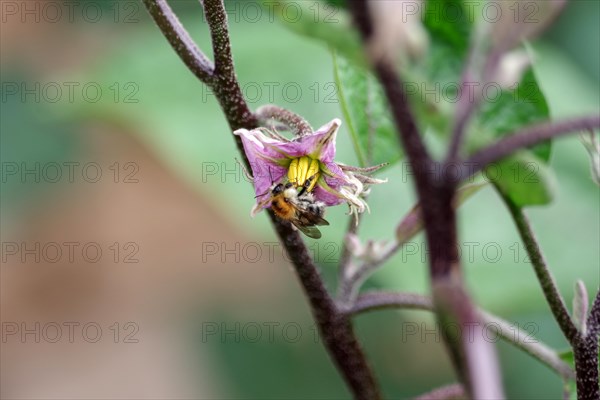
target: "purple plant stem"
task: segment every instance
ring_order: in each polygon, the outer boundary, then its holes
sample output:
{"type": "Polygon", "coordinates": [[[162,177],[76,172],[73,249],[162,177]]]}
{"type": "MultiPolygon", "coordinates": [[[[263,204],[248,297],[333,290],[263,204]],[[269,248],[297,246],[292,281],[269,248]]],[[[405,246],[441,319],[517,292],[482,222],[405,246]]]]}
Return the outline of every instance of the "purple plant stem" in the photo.
{"type": "MultiPolygon", "coordinates": [[[[436,315],[458,376],[470,396],[478,398],[494,398],[503,397],[498,369],[493,347],[490,343],[478,340],[470,344],[463,335],[454,336],[448,331],[449,327],[457,323],[462,327],[478,323],[477,315],[462,282],[458,252],[456,228],[456,216],[452,203],[456,188],[456,182],[446,179],[434,179],[430,173],[433,163],[422,140],[400,78],[393,66],[386,59],[371,60],[375,74],[382,85],[402,144],[414,172],[416,189],[422,208],[428,246],[430,253],[430,275],[436,315]]],[[[366,2],[353,1],[349,4],[355,23],[365,42],[368,46],[374,29],[366,2]]]]}
{"type": "MultiPolygon", "coordinates": [[[[345,381],[356,399],[377,399],[381,397],[374,377],[353,331],[349,317],[338,309],[324,285],[316,266],[298,232],[293,229],[291,225],[276,218],[273,213],[269,212],[272,223],[295,268],[296,273],[309,300],[312,313],[315,318],[326,348],[345,381]]],[[[222,0],[207,0],[203,1],[207,21],[210,29],[215,60],[215,69],[197,47],[176,17],[165,0],[142,0],[148,11],[171,45],[189,69],[203,82],[212,88],[232,131],[241,128],[252,129],[258,127],[258,119],[250,110],[243,96],[235,73],[227,25],[227,17],[222,0]]],[[[239,136],[235,136],[238,147],[247,167],[248,161],[245,155],[239,136]]]]}

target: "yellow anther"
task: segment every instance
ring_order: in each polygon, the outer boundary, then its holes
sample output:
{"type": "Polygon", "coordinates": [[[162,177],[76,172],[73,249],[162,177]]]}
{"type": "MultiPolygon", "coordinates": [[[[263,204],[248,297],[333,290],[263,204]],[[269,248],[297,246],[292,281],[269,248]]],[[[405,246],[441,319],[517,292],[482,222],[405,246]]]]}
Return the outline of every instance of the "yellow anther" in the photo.
{"type": "Polygon", "coordinates": [[[306,156],[304,156],[299,159],[298,166],[298,180],[297,185],[300,186],[304,185],[305,182],[308,177],[307,175],[310,164],[310,158],[306,156]]]}
{"type": "Polygon", "coordinates": [[[302,187],[309,178],[311,178],[310,185],[307,189],[308,192],[312,191],[319,177],[319,161],[306,156],[305,156],[292,160],[289,166],[288,173],[288,180],[297,187],[302,187]]]}
{"type": "Polygon", "coordinates": [[[306,179],[312,178],[310,185],[306,191],[311,192],[316,184],[319,177],[319,164],[318,160],[314,159],[312,159],[308,170],[306,179]]]}
{"type": "Polygon", "coordinates": [[[288,180],[292,183],[297,185],[298,179],[298,160],[297,158],[292,160],[289,166],[288,173],[288,180]]]}

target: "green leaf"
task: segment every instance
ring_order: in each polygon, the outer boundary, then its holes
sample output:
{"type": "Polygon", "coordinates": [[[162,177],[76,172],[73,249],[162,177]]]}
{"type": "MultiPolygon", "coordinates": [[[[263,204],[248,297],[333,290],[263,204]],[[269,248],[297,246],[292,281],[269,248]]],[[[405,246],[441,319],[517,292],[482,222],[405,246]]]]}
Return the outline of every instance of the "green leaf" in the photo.
{"type": "Polygon", "coordinates": [[[367,71],[352,64],[342,57],[332,52],[334,63],[334,74],[338,90],[338,95],[342,111],[352,138],[357,156],[362,166],[373,165],[384,163],[392,164],[398,161],[402,156],[394,125],[391,119],[383,91],[378,81],[367,71]]]}
{"type": "Polygon", "coordinates": [[[430,50],[426,62],[426,71],[428,79],[432,82],[459,82],[463,67],[467,57],[472,27],[472,23],[469,19],[469,11],[462,0],[430,0],[426,2],[423,23],[430,36],[430,50]],[[457,18],[443,18],[442,10],[455,10],[457,18]]]}
{"type": "Polygon", "coordinates": [[[514,203],[520,207],[531,205],[541,205],[546,204],[552,199],[556,182],[554,175],[545,162],[529,151],[520,151],[498,163],[490,165],[483,173],[490,181],[494,182],[500,191],[511,199],[514,203]]]}
{"type": "Polygon", "coordinates": [[[454,118],[456,102],[459,96],[459,85],[463,68],[468,56],[473,26],[473,21],[468,17],[472,12],[464,0],[428,0],[425,4],[423,14],[423,25],[429,37],[429,44],[427,53],[423,58],[406,67],[403,72],[405,80],[405,89],[422,128],[431,128],[439,135],[447,136],[454,118]],[[451,17],[444,18],[443,10],[455,10],[451,17]]]}
{"type": "Polygon", "coordinates": [[[303,36],[323,41],[338,52],[359,65],[366,65],[361,41],[358,33],[352,26],[350,15],[334,1],[314,1],[310,2],[285,0],[275,2],[267,0],[262,0],[263,6],[285,26],[292,31],[303,36]]]}
{"type": "MultiPolygon", "coordinates": [[[[499,92],[493,88],[498,85],[490,85],[486,95],[487,99],[482,105],[479,120],[480,129],[485,130],[486,136],[490,135],[494,138],[500,138],[524,126],[547,120],[550,116],[547,102],[537,82],[533,69],[529,68],[524,74],[518,85],[512,90],[503,90],[499,92]]],[[[551,150],[550,141],[532,148],[533,152],[544,161],[548,161],[551,150]]]]}
{"type": "MultiPolygon", "coordinates": [[[[498,139],[520,128],[531,124],[549,119],[549,109],[545,98],[536,80],[533,69],[529,68],[524,74],[516,88],[499,90],[490,89],[487,94],[487,99],[483,103],[475,124],[469,136],[469,145],[471,149],[480,147],[498,139]]],[[[554,176],[546,164],[549,159],[551,151],[551,142],[546,142],[530,149],[521,151],[499,163],[489,167],[486,171],[488,176],[499,188],[506,195],[516,204],[521,207],[532,205],[540,205],[549,203],[553,197],[554,176]]]]}
{"type": "Polygon", "coordinates": [[[574,362],[574,354],[572,348],[569,348],[558,352],[558,356],[565,362],[571,366],[573,369],[575,365],[574,362]]]}

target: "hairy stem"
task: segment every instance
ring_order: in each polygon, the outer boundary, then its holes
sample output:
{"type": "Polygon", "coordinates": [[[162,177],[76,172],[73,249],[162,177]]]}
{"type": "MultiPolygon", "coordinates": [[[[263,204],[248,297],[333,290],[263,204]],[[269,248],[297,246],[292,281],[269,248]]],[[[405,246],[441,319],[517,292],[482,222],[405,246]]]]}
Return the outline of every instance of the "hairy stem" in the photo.
{"type": "MultiPolygon", "coordinates": [[[[430,274],[436,314],[445,341],[459,378],[470,396],[477,398],[503,398],[503,393],[493,346],[483,340],[468,341],[464,335],[450,332],[446,328],[453,324],[465,327],[478,322],[475,309],[464,288],[460,271],[456,231],[456,216],[452,204],[457,182],[445,178],[437,179],[431,175],[432,160],[422,140],[401,79],[398,75],[394,66],[386,59],[371,60],[375,74],[382,85],[391,110],[392,116],[415,177],[415,186],[422,208],[428,246],[430,253],[430,274]]],[[[364,2],[350,2],[351,10],[356,24],[366,44],[370,44],[374,27],[370,18],[368,5],[364,2]]]]}
{"type": "Polygon", "coordinates": [[[558,122],[548,122],[535,125],[528,127],[514,133],[506,135],[501,139],[493,144],[477,152],[468,159],[460,170],[460,176],[459,181],[465,179],[481,170],[491,163],[499,161],[518,150],[535,145],[555,137],[575,133],[584,130],[589,130],[600,129],[600,116],[596,115],[586,117],[576,118],[558,122]]]}
{"type": "Polygon", "coordinates": [[[582,335],[576,343],[574,347],[575,363],[577,379],[576,377],[578,399],[599,399],[600,395],[598,365],[598,354],[600,327],[600,290],[596,296],[586,323],[588,328],[586,335],[582,335]]]}
{"type": "Polygon", "coordinates": [[[598,337],[600,333],[600,289],[596,295],[586,323],[587,327],[587,336],[594,336],[598,337]]]}
{"type": "MultiPolygon", "coordinates": [[[[229,38],[227,23],[227,15],[223,4],[223,0],[203,0],[205,15],[210,31],[212,40],[215,63],[215,80],[212,86],[213,91],[232,129],[235,130],[241,128],[252,129],[258,125],[257,119],[248,107],[241,90],[235,71],[229,38]]],[[[241,143],[240,136],[235,136],[238,143],[241,143]]],[[[238,144],[238,149],[242,147],[238,144]]]]}
{"type": "Polygon", "coordinates": [[[197,46],[171,9],[166,0],[142,0],[147,10],[165,37],[184,63],[192,73],[202,81],[210,86],[213,77],[214,67],[212,63],[197,46]]]}
{"type": "MultiPolygon", "coordinates": [[[[242,128],[251,129],[258,127],[258,118],[250,111],[241,91],[235,72],[227,27],[227,16],[222,0],[204,0],[205,15],[211,32],[215,62],[214,68],[194,43],[168,5],[165,0],[143,0],[146,7],[166,38],[188,68],[203,82],[212,88],[232,131],[242,128]]],[[[295,268],[297,274],[310,303],[311,309],[325,343],[326,348],[356,399],[380,399],[379,390],[367,361],[355,336],[348,316],[337,309],[335,304],[325,287],[314,263],[304,243],[297,232],[287,223],[281,221],[269,213],[278,236],[295,268]]],[[[237,144],[247,166],[249,166],[239,136],[235,136],[237,144]]]]}
{"type": "MultiPolygon", "coordinates": [[[[506,321],[480,309],[478,312],[484,325],[492,333],[487,333],[488,337],[492,337],[494,333],[503,340],[526,352],[549,367],[565,379],[574,379],[575,375],[571,367],[560,358],[555,351],[537,340],[531,340],[529,332],[521,330],[517,325],[513,325],[506,321]]],[[[433,311],[433,303],[431,298],[419,294],[391,292],[370,292],[359,296],[355,304],[348,312],[353,315],[374,310],[395,309],[411,309],[433,311]]]]}
{"type": "Polygon", "coordinates": [[[291,258],[298,276],[303,285],[304,290],[312,305],[313,314],[318,325],[321,336],[337,366],[342,372],[345,379],[356,399],[380,399],[379,390],[353,331],[349,316],[339,310],[328,293],[308,251],[298,234],[290,225],[279,220],[270,213],[272,220],[279,235],[282,239],[288,253],[292,251],[295,256],[291,258]]]}
{"type": "Polygon", "coordinates": [[[309,123],[297,114],[278,106],[269,104],[260,107],[255,113],[261,122],[272,119],[285,125],[292,131],[294,135],[299,137],[311,134],[313,130],[309,123]]]}
{"type": "Polygon", "coordinates": [[[543,293],[560,328],[569,342],[573,345],[578,338],[579,333],[570,316],[564,301],[549,270],[528,220],[521,208],[517,206],[506,196],[502,194],[500,190],[497,190],[507,206],[514,221],[520,236],[523,242],[537,278],[540,283],[543,293]]]}

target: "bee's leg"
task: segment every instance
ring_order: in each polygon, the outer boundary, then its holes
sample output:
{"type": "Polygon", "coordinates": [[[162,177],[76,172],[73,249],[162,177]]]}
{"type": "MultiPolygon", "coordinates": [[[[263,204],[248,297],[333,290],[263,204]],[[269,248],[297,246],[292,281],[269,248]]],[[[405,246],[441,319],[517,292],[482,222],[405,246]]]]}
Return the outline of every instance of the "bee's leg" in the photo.
{"type": "Polygon", "coordinates": [[[310,212],[321,217],[323,216],[324,212],[324,207],[321,206],[321,205],[313,203],[309,203],[307,207],[310,212]]]}
{"type": "Polygon", "coordinates": [[[315,178],[316,174],[306,179],[301,189],[298,193],[298,196],[302,196],[308,189],[311,185],[314,178],[315,178]]]}

